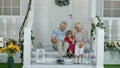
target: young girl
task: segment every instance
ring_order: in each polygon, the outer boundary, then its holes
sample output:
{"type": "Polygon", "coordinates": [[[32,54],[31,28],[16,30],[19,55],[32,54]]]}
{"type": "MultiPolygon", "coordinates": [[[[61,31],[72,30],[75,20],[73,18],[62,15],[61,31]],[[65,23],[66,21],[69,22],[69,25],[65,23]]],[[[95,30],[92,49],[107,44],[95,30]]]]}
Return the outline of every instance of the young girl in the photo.
{"type": "Polygon", "coordinates": [[[75,44],[72,32],[71,30],[68,30],[66,34],[66,36],[64,40],[66,42],[69,44],[68,52],[69,54],[68,55],[70,59],[72,56],[73,56],[75,48],[75,44]]]}
{"type": "Polygon", "coordinates": [[[77,63],[81,63],[82,61],[84,49],[85,42],[84,37],[82,30],[82,24],[78,22],[79,23],[74,24],[76,25],[74,26],[76,31],[75,36],[75,42],[76,40],[75,49],[75,63],[74,61],[75,65],[77,63]]]}

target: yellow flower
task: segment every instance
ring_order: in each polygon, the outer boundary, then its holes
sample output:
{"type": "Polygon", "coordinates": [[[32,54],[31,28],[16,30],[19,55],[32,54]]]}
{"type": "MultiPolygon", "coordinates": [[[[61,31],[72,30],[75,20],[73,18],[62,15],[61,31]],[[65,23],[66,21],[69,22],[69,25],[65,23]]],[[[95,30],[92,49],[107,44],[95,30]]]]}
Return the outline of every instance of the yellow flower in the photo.
{"type": "Polygon", "coordinates": [[[8,46],[8,48],[13,49],[15,48],[13,44],[14,43],[10,43],[8,46]]]}
{"type": "Polygon", "coordinates": [[[4,53],[6,49],[7,48],[1,48],[0,51],[0,53],[4,53]]]}
{"type": "Polygon", "coordinates": [[[15,47],[16,52],[20,51],[20,49],[16,44],[15,47]]]}
{"type": "Polygon", "coordinates": [[[4,47],[0,49],[0,53],[4,53],[6,50],[6,52],[10,52],[10,54],[13,53],[19,52],[20,51],[20,47],[19,49],[18,45],[13,45],[15,44],[11,43],[6,47],[4,47]]]}
{"type": "Polygon", "coordinates": [[[13,44],[14,43],[10,43],[8,46],[8,48],[14,52],[15,53],[21,50],[19,48],[18,46],[13,44]]]}

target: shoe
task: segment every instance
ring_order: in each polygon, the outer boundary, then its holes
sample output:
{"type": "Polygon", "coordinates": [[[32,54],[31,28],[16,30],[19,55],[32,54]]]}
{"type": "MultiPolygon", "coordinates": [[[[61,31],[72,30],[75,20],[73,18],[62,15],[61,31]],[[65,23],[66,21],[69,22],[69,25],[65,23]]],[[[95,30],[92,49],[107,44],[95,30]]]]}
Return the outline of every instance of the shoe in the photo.
{"type": "Polygon", "coordinates": [[[60,59],[60,64],[64,64],[64,59],[60,59]]]}
{"type": "Polygon", "coordinates": [[[68,56],[70,59],[75,56],[72,54],[68,55],[68,56]]]}
{"type": "Polygon", "coordinates": [[[73,56],[75,55],[71,54],[71,58],[75,57],[73,56]]]}
{"type": "Polygon", "coordinates": [[[81,64],[82,63],[82,59],[80,57],[78,60],[78,64],[81,64]]]}
{"type": "Polygon", "coordinates": [[[71,59],[71,55],[68,55],[69,59],[71,59]]]}
{"type": "Polygon", "coordinates": [[[56,62],[58,64],[64,64],[64,59],[57,59],[56,62]]]}
{"type": "Polygon", "coordinates": [[[78,62],[78,58],[76,56],[74,63],[75,64],[79,63],[78,62]]]}
{"type": "Polygon", "coordinates": [[[56,62],[58,65],[60,63],[60,59],[57,59],[56,62]]]}
{"type": "Polygon", "coordinates": [[[67,56],[63,56],[63,58],[67,58],[67,56]]]}

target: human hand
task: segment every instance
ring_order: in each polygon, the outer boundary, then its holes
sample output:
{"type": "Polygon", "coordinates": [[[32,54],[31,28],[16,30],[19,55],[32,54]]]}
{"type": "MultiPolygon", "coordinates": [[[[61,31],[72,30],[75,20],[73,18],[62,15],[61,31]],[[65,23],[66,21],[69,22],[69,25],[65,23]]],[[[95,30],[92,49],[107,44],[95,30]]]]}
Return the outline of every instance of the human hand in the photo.
{"type": "Polygon", "coordinates": [[[73,38],[72,43],[75,44],[75,40],[73,38]]]}
{"type": "Polygon", "coordinates": [[[57,43],[62,41],[60,40],[56,40],[57,43]]]}
{"type": "Polygon", "coordinates": [[[82,48],[83,46],[83,44],[81,44],[80,43],[79,48],[82,48]]]}
{"type": "Polygon", "coordinates": [[[85,44],[85,42],[82,42],[79,46],[79,48],[82,48],[85,44]]]}

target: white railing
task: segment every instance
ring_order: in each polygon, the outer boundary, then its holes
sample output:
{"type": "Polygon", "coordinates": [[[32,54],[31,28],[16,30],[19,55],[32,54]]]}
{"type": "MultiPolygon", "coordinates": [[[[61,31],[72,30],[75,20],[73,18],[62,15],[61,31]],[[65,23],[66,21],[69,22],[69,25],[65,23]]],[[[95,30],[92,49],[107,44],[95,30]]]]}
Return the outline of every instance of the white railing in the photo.
{"type": "Polygon", "coordinates": [[[32,0],[31,7],[31,9],[28,15],[28,16],[24,30],[24,55],[23,68],[31,68],[31,53],[32,47],[31,34],[32,27],[34,15],[34,0],[32,0]]]}
{"type": "Polygon", "coordinates": [[[105,24],[107,28],[106,27],[107,31],[106,33],[108,34],[106,34],[108,38],[109,43],[110,42],[112,41],[116,41],[120,40],[120,18],[102,18],[102,19],[105,24]]]}
{"type": "Polygon", "coordinates": [[[0,16],[0,32],[1,30],[0,35],[2,37],[8,37],[13,39],[18,40],[18,34],[19,32],[18,31],[22,21],[24,17],[22,16],[0,16]]]}

